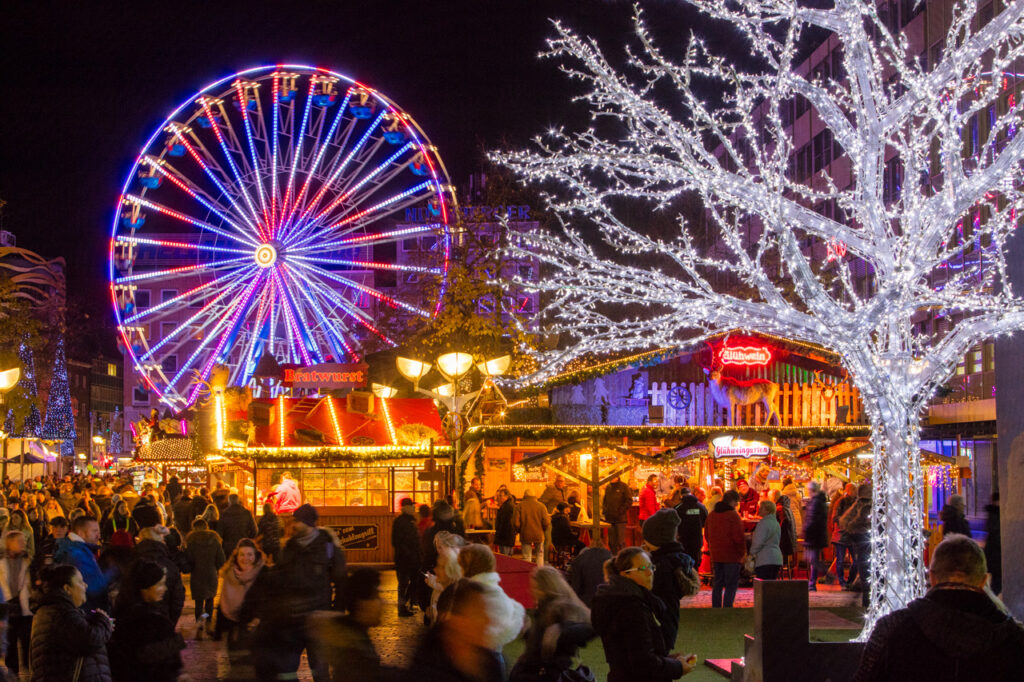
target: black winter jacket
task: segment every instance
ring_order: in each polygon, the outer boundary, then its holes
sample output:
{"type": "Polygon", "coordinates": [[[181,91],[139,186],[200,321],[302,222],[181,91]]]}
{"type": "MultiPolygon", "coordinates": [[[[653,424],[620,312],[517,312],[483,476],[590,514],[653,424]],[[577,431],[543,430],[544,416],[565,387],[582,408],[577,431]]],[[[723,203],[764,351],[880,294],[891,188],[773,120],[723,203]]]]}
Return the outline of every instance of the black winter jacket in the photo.
{"type": "Polygon", "coordinates": [[[174,525],[181,533],[186,535],[191,529],[191,525],[195,515],[193,508],[192,497],[183,497],[177,501],[172,505],[173,521],[174,525]]]}
{"type": "Polygon", "coordinates": [[[35,682],[70,682],[73,678],[78,658],[84,658],[79,681],[110,682],[112,678],[106,649],[113,627],[109,618],[97,612],[87,613],[74,606],[69,595],[62,590],[45,594],[41,599],[32,624],[30,651],[31,679],[35,682]]]}
{"type": "Polygon", "coordinates": [[[222,539],[224,556],[230,556],[238,542],[244,538],[254,538],[258,532],[255,520],[251,512],[240,504],[229,504],[221,514],[217,529],[222,539]]]}
{"type": "Polygon", "coordinates": [[[497,510],[495,520],[495,536],[494,543],[500,547],[514,547],[517,531],[514,524],[515,504],[510,496],[497,510]]]}
{"type": "Polygon", "coordinates": [[[633,503],[632,493],[625,483],[619,481],[608,484],[602,504],[602,513],[606,522],[611,523],[626,523],[628,518],[628,512],[633,503]]]}
{"type": "Polygon", "coordinates": [[[420,539],[416,517],[401,512],[393,521],[391,541],[394,551],[394,560],[396,567],[401,567],[405,569],[414,571],[419,570],[421,559],[421,552],[420,539]]]}
{"type": "Polygon", "coordinates": [[[347,573],[345,552],[330,531],[322,528],[314,528],[315,537],[307,544],[303,544],[300,538],[292,537],[283,548],[279,565],[284,583],[292,601],[291,610],[295,615],[305,615],[314,611],[338,607],[343,596],[347,573]]]}
{"type": "Polygon", "coordinates": [[[939,587],[931,589],[925,597],[914,600],[905,608],[891,613],[878,621],[864,649],[855,682],[961,682],[987,680],[1021,680],[1021,654],[1024,650],[1024,626],[999,610],[988,596],[981,592],[961,589],[946,589],[939,587]]]}
{"type": "Polygon", "coordinates": [[[825,494],[820,491],[809,499],[805,507],[804,520],[804,543],[808,548],[821,549],[829,546],[828,519],[828,503],[825,494]]]}
{"type": "Polygon", "coordinates": [[[665,605],[665,617],[661,619],[662,633],[669,649],[674,648],[678,630],[680,617],[679,608],[680,601],[683,597],[682,589],[676,570],[682,571],[684,575],[689,573],[690,569],[694,564],[692,559],[683,549],[680,543],[671,543],[651,552],[651,560],[655,570],[652,591],[665,605]]]}
{"type": "Polygon", "coordinates": [[[596,634],[589,622],[581,621],[580,616],[571,612],[576,611],[564,599],[548,599],[538,603],[527,634],[525,649],[510,673],[509,682],[559,682],[561,672],[572,668],[579,649],[587,644],[596,634]],[[553,650],[545,656],[544,641],[548,628],[553,626],[558,627],[559,634],[553,650]]]}
{"type": "Polygon", "coordinates": [[[411,682],[502,682],[505,676],[502,661],[496,652],[489,650],[479,650],[480,656],[486,661],[484,678],[471,678],[462,674],[448,658],[443,642],[445,625],[441,624],[430,629],[422,639],[413,657],[412,664],[401,679],[411,682]]]}
{"type": "Polygon", "coordinates": [[[685,551],[693,560],[696,565],[700,562],[703,544],[703,530],[708,514],[706,507],[692,494],[687,494],[682,496],[681,500],[675,508],[681,520],[678,529],[677,536],[685,551]]]}
{"type": "Polygon", "coordinates": [[[185,598],[185,591],[178,563],[171,556],[170,551],[165,543],[149,539],[145,539],[138,542],[133,551],[134,560],[148,560],[159,564],[165,569],[167,590],[162,601],[167,615],[171,622],[176,624],[183,609],[185,598]]]}
{"type": "Polygon", "coordinates": [[[174,624],[170,621],[159,604],[138,603],[123,612],[116,612],[116,628],[109,647],[114,682],[141,680],[148,682],[174,682],[182,668],[181,652],[186,646],[181,635],[175,632],[174,624]]]}
{"type": "Polygon", "coordinates": [[[279,517],[274,513],[262,515],[257,525],[258,533],[262,540],[261,545],[263,551],[277,560],[281,549],[282,528],[279,517]]]}
{"type": "Polygon", "coordinates": [[[609,668],[607,682],[625,682],[635,680],[650,682],[666,682],[683,676],[683,662],[668,657],[669,649],[658,621],[664,617],[664,605],[653,593],[635,584],[626,577],[612,576],[611,582],[599,586],[593,603],[591,615],[592,625],[601,638],[609,668]]]}
{"type": "Polygon", "coordinates": [[[963,514],[957,509],[950,505],[944,505],[940,513],[940,518],[943,524],[943,537],[947,537],[951,534],[960,534],[971,538],[971,532],[969,524],[963,514]]]}

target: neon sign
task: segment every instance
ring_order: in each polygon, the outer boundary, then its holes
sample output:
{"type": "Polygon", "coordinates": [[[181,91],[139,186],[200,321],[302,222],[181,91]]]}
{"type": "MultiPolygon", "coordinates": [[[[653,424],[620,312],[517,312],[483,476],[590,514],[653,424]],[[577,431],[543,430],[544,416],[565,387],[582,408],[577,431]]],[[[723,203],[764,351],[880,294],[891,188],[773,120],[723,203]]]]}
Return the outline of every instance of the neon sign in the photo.
{"type": "Polygon", "coordinates": [[[752,457],[767,457],[770,452],[770,446],[766,443],[759,441],[739,439],[732,436],[721,436],[712,440],[715,459],[730,458],[741,458],[748,459],[752,457]]]}
{"type": "Polygon", "coordinates": [[[771,361],[772,357],[771,351],[767,347],[761,346],[735,346],[731,347],[722,347],[719,352],[719,362],[724,365],[741,365],[748,366],[755,365],[766,366],[771,361]]]}
{"type": "Polygon", "coordinates": [[[349,388],[365,386],[367,377],[368,366],[364,363],[339,364],[335,363],[325,363],[309,367],[287,368],[283,370],[283,384],[298,388],[315,388],[324,389],[349,388]]]}

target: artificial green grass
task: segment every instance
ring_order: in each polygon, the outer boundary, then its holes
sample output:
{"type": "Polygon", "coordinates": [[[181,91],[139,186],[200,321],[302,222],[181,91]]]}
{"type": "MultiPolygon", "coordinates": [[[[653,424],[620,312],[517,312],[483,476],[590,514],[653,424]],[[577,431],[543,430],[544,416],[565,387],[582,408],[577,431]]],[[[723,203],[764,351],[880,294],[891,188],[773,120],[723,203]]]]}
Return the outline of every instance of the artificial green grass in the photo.
{"type": "MultiPolygon", "coordinates": [[[[754,610],[750,608],[716,609],[681,609],[679,633],[674,651],[697,654],[698,666],[694,672],[682,678],[688,682],[721,682],[727,678],[703,664],[706,658],[739,658],[743,656],[744,634],[753,634],[754,624],[754,610]]],[[[602,645],[598,637],[581,651],[582,662],[591,668],[598,680],[606,680],[608,669],[602,645]]],[[[810,632],[810,641],[847,641],[859,635],[860,630],[815,629],[810,632]]],[[[524,648],[524,641],[519,639],[505,647],[504,654],[510,669],[524,648]]],[[[860,609],[843,607],[826,609],[848,620],[860,622],[860,609]]]]}

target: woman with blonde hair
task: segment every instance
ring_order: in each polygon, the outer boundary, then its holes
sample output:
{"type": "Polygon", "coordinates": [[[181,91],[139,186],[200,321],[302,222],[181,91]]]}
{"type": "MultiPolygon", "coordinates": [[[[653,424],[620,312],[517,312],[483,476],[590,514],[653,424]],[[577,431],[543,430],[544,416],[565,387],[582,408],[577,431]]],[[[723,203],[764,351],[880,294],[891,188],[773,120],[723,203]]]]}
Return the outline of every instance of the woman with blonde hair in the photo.
{"type": "Polygon", "coordinates": [[[437,622],[437,603],[441,594],[447,586],[456,583],[462,576],[462,569],[458,561],[459,550],[466,543],[461,536],[445,531],[440,531],[434,537],[433,543],[437,553],[436,574],[428,572],[425,576],[425,581],[432,591],[429,605],[425,614],[425,620],[431,623],[437,622]]]}

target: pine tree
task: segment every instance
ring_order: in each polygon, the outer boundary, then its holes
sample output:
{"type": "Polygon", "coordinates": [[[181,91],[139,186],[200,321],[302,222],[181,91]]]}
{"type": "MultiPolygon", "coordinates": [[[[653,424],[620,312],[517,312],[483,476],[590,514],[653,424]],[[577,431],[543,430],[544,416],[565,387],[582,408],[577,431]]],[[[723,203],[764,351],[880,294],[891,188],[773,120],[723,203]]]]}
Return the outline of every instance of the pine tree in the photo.
{"type": "Polygon", "coordinates": [[[12,419],[12,433],[17,437],[40,437],[42,422],[41,415],[37,405],[38,391],[35,372],[34,353],[30,345],[23,342],[19,349],[19,359],[22,366],[22,371],[18,386],[25,397],[30,401],[29,410],[20,425],[16,425],[16,421],[12,419]]]}
{"type": "Polygon", "coordinates": [[[54,359],[51,382],[48,397],[45,422],[42,431],[43,438],[58,440],[62,440],[61,450],[62,456],[72,456],[74,452],[74,443],[76,435],[72,408],[65,353],[65,342],[63,335],[58,338],[54,359]]]}

